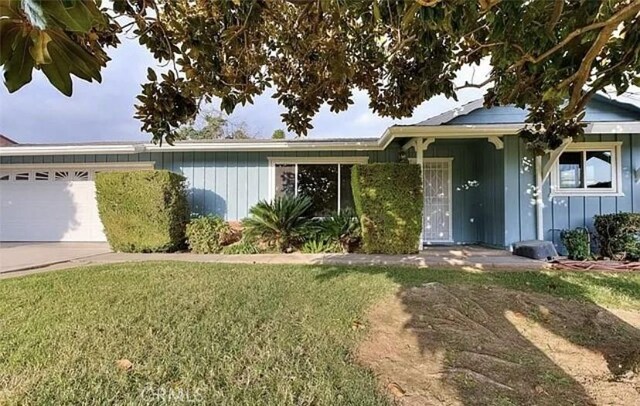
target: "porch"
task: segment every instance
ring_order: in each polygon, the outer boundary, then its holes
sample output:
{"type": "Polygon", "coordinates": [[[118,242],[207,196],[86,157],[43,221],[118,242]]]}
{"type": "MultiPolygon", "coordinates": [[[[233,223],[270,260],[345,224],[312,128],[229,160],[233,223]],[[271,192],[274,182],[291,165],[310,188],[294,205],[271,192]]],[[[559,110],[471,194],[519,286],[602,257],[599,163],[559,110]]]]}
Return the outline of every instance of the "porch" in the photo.
{"type": "Polygon", "coordinates": [[[417,163],[421,166],[424,192],[423,227],[420,242],[421,248],[440,245],[480,244],[504,250],[509,245],[505,240],[505,163],[504,146],[500,137],[472,136],[459,137],[454,136],[444,137],[414,137],[407,140],[402,147],[410,162],[417,163]]]}

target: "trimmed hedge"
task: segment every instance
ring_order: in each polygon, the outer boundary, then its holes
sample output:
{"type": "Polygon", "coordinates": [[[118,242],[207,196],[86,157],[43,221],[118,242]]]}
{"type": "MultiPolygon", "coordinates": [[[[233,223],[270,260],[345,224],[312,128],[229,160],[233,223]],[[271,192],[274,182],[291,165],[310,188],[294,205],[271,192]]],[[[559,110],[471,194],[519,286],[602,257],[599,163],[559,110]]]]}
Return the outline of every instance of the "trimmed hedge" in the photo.
{"type": "Polygon", "coordinates": [[[124,252],[168,252],[183,248],[185,241],[185,227],[189,220],[189,208],[186,195],[185,180],[183,176],[164,170],[149,171],[111,172],[98,173],[96,177],[96,192],[99,212],[108,242],[113,250],[124,252]]]}
{"type": "Polygon", "coordinates": [[[228,236],[231,232],[230,226],[221,218],[217,216],[204,216],[191,219],[186,228],[186,237],[189,248],[193,253],[204,254],[219,253],[222,249],[226,240],[228,240],[228,236]]]}
{"type": "Polygon", "coordinates": [[[640,258],[640,213],[613,213],[615,214],[598,215],[594,216],[594,227],[596,232],[599,250],[601,256],[616,260],[622,260],[624,259],[636,261],[640,258]]]}
{"type": "Polygon", "coordinates": [[[560,234],[561,240],[567,251],[567,257],[572,260],[577,260],[582,261],[591,259],[591,240],[589,231],[585,228],[577,228],[572,230],[562,230],[560,234]]]}
{"type": "Polygon", "coordinates": [[[355,165],[352,171],[352,187],[356,210],[361,222],[362,234],[362,249],[365,253],[376,254],[408,254],[417,252],[422,225],[423,191],[419,165],[400,163],[381,163],[377,164],[355,165]]]}

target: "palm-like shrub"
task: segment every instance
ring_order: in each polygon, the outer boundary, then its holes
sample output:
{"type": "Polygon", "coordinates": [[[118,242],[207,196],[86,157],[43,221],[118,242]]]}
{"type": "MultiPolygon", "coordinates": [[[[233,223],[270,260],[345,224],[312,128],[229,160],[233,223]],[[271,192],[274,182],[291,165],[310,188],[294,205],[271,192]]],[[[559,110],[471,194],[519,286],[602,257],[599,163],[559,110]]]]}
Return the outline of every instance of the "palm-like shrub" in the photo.
{"type": "Polygon", "coordinates": [[[338,213],[335,213],[328,217],[321,220],[318,225],[320,235],[327,241],[339,244],[342,248],[344,252],[353,252],[360,243],[361,237],[361,232],[360,223],[355,212],[350,209],[345,209],[338,213]]]}
{"type": "Polygon", "coordinates": [[[288,252],[301,243],[310,223],[308,215],[313,202],[307,196],[294,196],[284,195],[269,201],[260,201],[250,209],[248,218],[243,221],[244,232],[246,236],[276,248],[282,252],[288,252]]]}

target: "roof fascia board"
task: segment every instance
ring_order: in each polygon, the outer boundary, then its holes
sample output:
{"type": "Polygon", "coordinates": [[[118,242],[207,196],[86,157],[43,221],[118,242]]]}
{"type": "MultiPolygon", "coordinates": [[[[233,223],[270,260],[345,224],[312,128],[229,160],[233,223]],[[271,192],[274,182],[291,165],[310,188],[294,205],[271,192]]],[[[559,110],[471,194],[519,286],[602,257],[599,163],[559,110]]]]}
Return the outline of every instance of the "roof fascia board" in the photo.
{"type": "MultiPolygon", "coordinates": [[[[158,146],[154,144],[107,145],[22,146],[0,147],[0,156],[61,155],[114,154],[128,154],[150,152],[219,151],[255,152],[266,151],[270,152],[287,151],[329,151],[333,150],[354,151],[377,151],[386,149],[395,139],[414,138],[462,139],[467,138],[486,138],[490,136],[516,135],[523,126],[522,124],[484,125],[454,125],[389,127],[378,140],[351,142],[347,141],[331,142],[281,142],[221,143],[195,143],[158,146]]],[[[631,122],[601,122],[587,123],[585,129],[586,134],[640,134],[640,121],[631,122]]]]}
{"type": "Polygon", "coordinates": [[[20,146],[4,147],[0,148],[0,156],[17,156],[40,155],[75,155],[98,154],[128,154],[145,152],[141,145],[93,145],[89,146],[85,145],[44,146],[35,146],[20,146]]]}
{"type": "Polygon", "coordinates": [[[100,162],[78,163],[32,163],[28,164],[20,163],[19,164],[5,163],[0,164],[0,168],[7,170],[27,170],[50,169],[81,169],[104,170],[144,169],[154,169],[155,165],[155,161],[139,161],[137,162],[100,162]]]}
{"type": "Polygon", "coordinates": [[[198,151],[237,151],[248,152],[271,151],[324,151],[339,150],[362,151],[375,150],[379,149],[378,144],[378,140],[364,142],[360,141],[356,142],[343,141],[337,142],[290,142],[274,143],[270,142],[242,143],[201,143],[175,144],[172,146],[159,146],[155,144],[151,144],[145,145],[145,152],[198,151]]]}

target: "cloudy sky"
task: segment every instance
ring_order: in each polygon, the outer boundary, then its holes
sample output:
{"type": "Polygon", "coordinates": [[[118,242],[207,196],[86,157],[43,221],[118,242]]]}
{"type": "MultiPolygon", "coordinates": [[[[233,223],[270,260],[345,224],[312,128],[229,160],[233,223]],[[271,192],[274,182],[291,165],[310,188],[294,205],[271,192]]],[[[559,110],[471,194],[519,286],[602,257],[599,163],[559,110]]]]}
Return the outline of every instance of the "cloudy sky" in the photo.
{"type": "MultiPolygon", "coordinates": [[[[22,143],[106,141],[127,140],[149,140],[150,136],[141,132],[139,122],[133,118],[135,98],[146,78],[146,67],[156,65],[150,55],[133,40],[123,40],[123,45],[109,53],[113,59],[103,71],[103,82],[99,84],[74,79],[74,93],[69,99],[50,85],[39,71],[34,71],[33,81],[15,93],[9,94],[4,86],[0,86],[0,133],[22,143]]],[[[441,97],[434,98],[417,108],[412,118],[401,120],[393,120],[375,115],[368,107],[368,97],[363,93],[355,94],[355,103],[348,111],[337,114],[331,113],[328,108],[323,108],[313,121],[314,129],[309,132],[309,137],[376,137],[381,135],[385,128],[395,123],[409,123],[420,121],[482,96],[482,92],[476,89],[468,89],[459,94],[459,102],[441,97]]],[[[284,128],[280,115],[284,110],[266,94],[255,100],[255,104],[237,108],[230,119],[235,123],[245,122],[251,132],[263,137],[269,137],[275,129],[284,128]]],[[[460,76],[460,83],[473,77],[480,82],[488,70],[484,67],[479,69],[465,69],[460,76]]]]}

